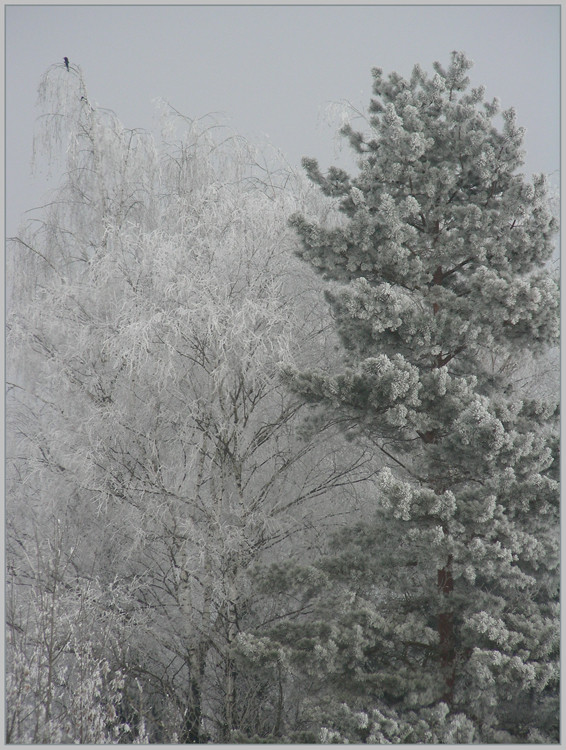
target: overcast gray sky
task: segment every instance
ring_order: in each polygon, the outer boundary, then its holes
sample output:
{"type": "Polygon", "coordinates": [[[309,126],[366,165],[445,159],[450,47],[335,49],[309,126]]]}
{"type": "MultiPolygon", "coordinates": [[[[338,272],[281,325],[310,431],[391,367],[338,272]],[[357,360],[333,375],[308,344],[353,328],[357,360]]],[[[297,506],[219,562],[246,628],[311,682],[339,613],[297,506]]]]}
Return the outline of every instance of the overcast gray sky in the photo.
{"type": "Polygon", "coordinates": [[[175,5],[165,6],[8,5],[5,9],[6,61],[6,230],[9,237],[16,232],[22,213],[39,202],[41,187],[29,176],[37,85],[44,71],[66,55],[83,70],[91,101],[113,110],[127,127],[151,128],[154,123],[152,100],[160,96],[190,118],[213,112],[223,113],[232,128],[254,141],[267,137],[295,165],[305,154],[319,159],[322,167],[344,163],[345,156],[336,153],[335,125],[329,125],[325,113],[329,103],[347,100],[364,109],[371,95],[371,68],[375,66],[409,75],[415,62],[430,71],[434,60],[447,64],[451,50],[463,50],[476,62],[470,74],[474,85],[485,84],[488,97],[499,96],[504,107],[515,106],[520,124],[526,127],[527,171],[554,173],[559,169],[560,55],[560,5],[398,5],[284,6],[175,5]]]}

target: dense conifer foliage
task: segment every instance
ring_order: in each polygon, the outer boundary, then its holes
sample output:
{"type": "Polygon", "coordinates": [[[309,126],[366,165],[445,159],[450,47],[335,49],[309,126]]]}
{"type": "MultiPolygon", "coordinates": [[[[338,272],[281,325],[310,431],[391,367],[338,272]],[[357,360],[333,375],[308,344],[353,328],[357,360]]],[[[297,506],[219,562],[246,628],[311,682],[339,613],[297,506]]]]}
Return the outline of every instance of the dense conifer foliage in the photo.
{"type": "Polygon", "coordinates": [[[556,222],[549,210],[544,176],[528,179],[521,173],[523,133],[512,110],[500,112],[497,101],[484,102],[482,88],[470,89],[467,74],[471,62],[455,52],[447,69],[436,63],[432,78],[417,66],[408,80],[375,68],[368,137],[347,126],[344,131],[359,156],[359,172],[354,178],[335,168],[323,175],[314,159],[303,160],[309,175],[325,194],[339,198],[344,221],[330,228],[297,214],[291,220],[302,241],[301,257],[328,280],[326,293],[343,346],[344,362],[340,371],[287,369],[288,384],[308,401],[342,415],[346,422],[386,460],[374,489],[375,514],[336,537],[332,553],[316,566],[325,577],[312,601],[320,618],[278,631],[279,642],[296,651],[297,630],[308,628],[311,658],[326,666],[325,698],[342,707],[327,712],[325,737],[334,741],[471,742],[558,741],[558,511],[556,405],[529,397],[509,376],[505,363],[532,353],[539,355],[558,341],[558,287],[544,264],[551,258],[556,222]]]}

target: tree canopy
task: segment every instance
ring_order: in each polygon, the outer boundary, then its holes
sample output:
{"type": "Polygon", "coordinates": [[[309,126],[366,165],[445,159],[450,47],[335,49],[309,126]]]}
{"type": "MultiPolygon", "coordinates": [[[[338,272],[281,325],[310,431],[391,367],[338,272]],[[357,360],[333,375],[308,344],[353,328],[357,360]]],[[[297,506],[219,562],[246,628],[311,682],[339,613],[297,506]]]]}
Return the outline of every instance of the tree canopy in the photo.
{"type": "Polygon", "coordinates": [[[318,565],[347,589],[350,604],[336,631],[326,631],[324,647],[338,652],[329,669],[340,684],[338,696],[367,719],[354,731],[350,722],[333,719],[336,738],[381,740],[386,722],[397,721],[397,741],[557,741],[559,512],[556,404],[528,397],[510,375],[507,363],[528,353],[541,355],[558,342],[558,288],[548,268],[557,222],[550,212],[544,176],[528,179],[521,173],[523,133],[512,110],[500,112],[497,101],[483,102],[483,88],[469,89],[469,59],[455,52],[447,69],[437,63],[432,78],[416,66],[409,80],[374,69],[368,136],[345,126],[344,133],[359,156],[359,172],[354,178],[335,168],[323,175],[314,159],[303,160],[308,174],[324,193],[338,198],[344,219],[331,228],[296,214],[291,220],[303,244],[298,254],[327,280],[326,295],[344,351],[340,371],[287,368],[287,383],[308,402],[338,413],[386,460],[375,486],[375,515],[334,539],[335,550],[318,565]]]}
{"type": "Polygon", "coordinates": [[[114,114],[91,104],[79,65],[52,65],[41,82],[36,158],[58,156],[62,182],[50,201],[9,245],[7,532],[7,743],[204,743],[208,742],[457,743],[557,742],[559,737],[559,572],[558,409],[552,390],[536,381],[558,339],[558,286],[549,265],[557,229],[544,176],[522,173],[523,133],[513,110],[503,111],[469,83],[470,60],[455,51],[447,68],[435,62],[433,75],[416,66],[409,79],[375,69],[365,132],[342,128],[359,162],[356,175],[303,160],[309,181],[209,119],[192,121],[166,106],[161,137],[125,128],[114,114]]]}

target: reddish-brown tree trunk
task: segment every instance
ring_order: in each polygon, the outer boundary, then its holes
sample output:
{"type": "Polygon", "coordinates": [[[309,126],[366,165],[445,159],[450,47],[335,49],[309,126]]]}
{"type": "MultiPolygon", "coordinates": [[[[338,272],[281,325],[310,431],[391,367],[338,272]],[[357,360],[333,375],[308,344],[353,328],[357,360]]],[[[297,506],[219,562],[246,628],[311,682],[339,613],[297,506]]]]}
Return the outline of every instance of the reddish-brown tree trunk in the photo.
{"type": "MultiPolygon", "coordinates": [[[[439,638],[439,652],[441,668],[443,673],[446,689],[441,699],[448,704],[452,704],[455,679],[455,653],[454,620],[453,612],[448,609],[438,614],[437,627],[439,638]]],[[[449,598],[454,586],[452,571],[452,555],[450,555],[445,566],[437,571],[437,587],[446,601],[447,609],[450,603],[449,598]]],[[[445,276],[442,268],[439,264],[433,275],[433,285],[442,285],[445,276]]],[[[436,363],[437,367],[443,367],[452,357],[445,358],[439,353],[436,363]]],[[[434,316],[438,313],[440,309],[438,303],[434,301],[433,306],[434,316]]],[[[431,433],[427,433],[423,438],[425,442],[436,442],[436,440],[425,439],[431,433]]],[[[442,492],[438,488],[436,492],[442,492]]],[[[445,535],[448,530],[444,529],[445,535]]]]}
{"type": "MultiPolygon", "coordinates": [[[[442,267],[438,266],[433,275],[433,285],[441,285],[444,277],[442,267]]],[[[437,302],[433,302],[433,311],[435,316],[439,310],[439,306],[437,302]]]]}
{"type": "MultiPolygon", "coordinates": [[[[452,704],[455,679],[455,649],[454,632],[453,611],[443,611],[438,614],[439,653],[440,661],[446,687],[442,700],[449,704],[452,704]]],[[[451,567],[453,556],[449,556],[446,566],[437,572],[437,587],[444,597],[448,598],[453,589],[454,585],[451,567]]]]}

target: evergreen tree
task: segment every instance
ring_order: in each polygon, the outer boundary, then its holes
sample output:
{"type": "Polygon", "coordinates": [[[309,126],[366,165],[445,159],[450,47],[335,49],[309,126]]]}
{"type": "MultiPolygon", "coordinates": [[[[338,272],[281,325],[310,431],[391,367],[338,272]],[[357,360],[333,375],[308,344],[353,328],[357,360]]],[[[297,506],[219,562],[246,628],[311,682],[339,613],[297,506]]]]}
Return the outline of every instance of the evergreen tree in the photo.
{"type": "Polygon", "coordinates": [[[327,296],[344,349],[342,373],[286,369],[286,379],[307,401],[340,414],[351,433],[371,442],[386,463],[377,480],[374,517],[337,537],[333,554],[319,562],[325,581],[317,588],[319,626],[289,623],[272,634],[292,653],[303,643],[302,661],[323,661],[335,701],[343,705],[323,731],[322,741],[472,742],[558,741],[558,616],[559,512],[556,406],[525,395],[502,364],[527,355],[540,356],[558,341],[558,287],[545,265],[551,256],[557,224],[549,209],[544,176],[528,179],[521,173],[523,129],[517,126],[514,109],[501,112],[497,101],[484,102],[484,88],[470,88],[467,73],[472,64],[463,54],[454,52],[447,70],[436,62],[433,78],[416,65],[409,80],[374,69],[373,97],[369,109],[369,137],[347,126],[342,130],[359,156],[359,173],[354,178],[334,167],[324,176],[313,158],[303,160],[309,176],[325,194],[338,199],[344,220],[332,228],[295,214],[291,220],[301,239],[300,256],[328,280],[327,296]],[[308,643],[297,635],[311,632],[308,643]]]}

